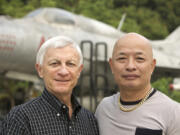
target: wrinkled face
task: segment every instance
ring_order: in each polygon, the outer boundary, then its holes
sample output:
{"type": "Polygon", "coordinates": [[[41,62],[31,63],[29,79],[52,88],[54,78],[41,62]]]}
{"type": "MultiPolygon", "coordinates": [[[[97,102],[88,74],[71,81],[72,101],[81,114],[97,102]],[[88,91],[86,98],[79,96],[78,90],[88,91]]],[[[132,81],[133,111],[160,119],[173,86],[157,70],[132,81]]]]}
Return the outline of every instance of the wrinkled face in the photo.
{"type": "Polygon", "coordinates": [[[81,65],[79,66],[80,59],[79,55],[76,50],[76,49],[68,45],[69,46],[67,46],[60,48],[49,48],[45,54],[43,64],[41,65],[36,65],[36,68],[38,72],[40,77],[43,78],[45,85],[48,91],[54,94],[71,94],[73,89],[77,83],[81,71],[83,67],[83,65],[81,65]]]}
{"type": "Polygon", "coordinates": [[[111,67],[112,72],[114,75],[115,80],[119,87],[119,88],[123,87],[131,89],[133,88],[140,89],[147,87],[150,83],[151,76],[155,66],[156,61],[153,58],[152,53],[152,49],[148,43],[143,40],[145,39],[137,39],[135,38],[129,39],[126,38],[121,40],[116,45],[114,49],[112,58],[109,62],[111,67]]]}

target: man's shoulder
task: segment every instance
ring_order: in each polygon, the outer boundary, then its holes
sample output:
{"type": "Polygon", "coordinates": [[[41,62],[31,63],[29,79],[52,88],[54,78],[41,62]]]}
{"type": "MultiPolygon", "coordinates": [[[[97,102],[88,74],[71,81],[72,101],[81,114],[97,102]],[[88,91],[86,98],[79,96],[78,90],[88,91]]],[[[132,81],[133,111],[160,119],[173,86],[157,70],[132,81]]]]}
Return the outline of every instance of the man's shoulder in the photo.
{"type": "Polygon", "coordinates": [[[21,118],[27,115],[24,115],[30,111],[34,110],[38,107],[38,103],[39,104],[41,99],[39,98],[41,97],[37,97],[37,98],[32,99],[24,103],[25,104],[18,105],[12,108],[8,114],[7,117],[11,119],[12,117],[12,119],[15,118],[21,117],[21,118]]]}
{"type": "Polygon", "coordinates": [[[100,103],[101,104],[107,105],[110,104],[114,104],[116,101],[119,95],[119,92],[117,93],[107,97],[104,97],[100,103]]]}
{"type": "Polygon", "coordinates": [[[160,102],[165,103],[168,105],[168,104],[173,105],[180,105],[178,102],[169,97],[165,94],[158,90],[157,91],[156,93],[158,94],[155,95],[160,102]]]}
{"type": "Polygon", "coordinates": [[[2,122],[2,129],[4,132],[8,129],[10,131],[12,130],[13,132],[17,130],[15,129],[18,128],[24,130],[25,130],[25,127],[26,129],[28,124],[27,124],[29,120],[28,115],[31,115],[31,110],[36,110],[35,105],[36,107],[40,99],[39,97],[36,98],[31,100],[23,104],[19,105],[16,106],[11,109],[9,113],[5,116],[2,122]]]}
{"type": "Polygon", "coordinates": [[[171,109],[173,112],[174,109],[179,110],[180,113],[180,103],[179,103],[176,101],[172,99],[165,94],[160,91],[157,90],[156,94],[152,97],[152,99],[154,102],[155,103],[161,107],[162,110],[164,107],[165,111],[168,107],[169,113],[171,109]]]}
{"type": "Polygon", "coordinates": [[[111,109],[117,106],[119,94],[119,92],[117,93],[107,97],[104,97],[99,104],[96,110],[96,111],[99,110],[105,110],[103,109],[107,110],[111,109]]]}

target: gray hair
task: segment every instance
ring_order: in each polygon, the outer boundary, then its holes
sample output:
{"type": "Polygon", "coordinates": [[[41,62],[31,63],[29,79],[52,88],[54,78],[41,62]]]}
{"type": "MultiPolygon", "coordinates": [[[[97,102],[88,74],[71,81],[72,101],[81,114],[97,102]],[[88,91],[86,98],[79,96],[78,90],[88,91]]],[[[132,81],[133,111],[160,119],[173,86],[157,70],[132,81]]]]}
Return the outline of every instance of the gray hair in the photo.
{"type": "Polygon", "coordinates": [[[37,53],[36,60],[36,64],[38,64],[42,65],[44,57],[45,54],[49,47],[50,48],[59,48],[64,47],[68,45],[70,45],[76,49],[79,55],[80,59],[79,65],[81,65],[83,62],[83,58],[81,50],[78,44],[71,39],[67,37],[63,36],[58,36],[51,38],[45,42],[44,42],[40,48],[37,53]]]}

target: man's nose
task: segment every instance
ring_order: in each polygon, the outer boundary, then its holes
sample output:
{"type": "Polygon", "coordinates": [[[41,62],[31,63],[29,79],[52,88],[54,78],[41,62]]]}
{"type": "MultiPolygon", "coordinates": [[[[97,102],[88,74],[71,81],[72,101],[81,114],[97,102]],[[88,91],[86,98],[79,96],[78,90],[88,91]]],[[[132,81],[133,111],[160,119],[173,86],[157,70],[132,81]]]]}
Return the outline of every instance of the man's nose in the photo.
{"type": "Polygon", "coordinates": [[[132,71],[136,69],[136,63],[134,59],[129,59],[127,65],[126,69],[129,71],[132,71]]]}
{"type": "Polygon", "coordinates": [[[67,75],[69,73],[67,67],[65,66],[61,66],[58,71],[58,74],[63,75],[67,75]]]}

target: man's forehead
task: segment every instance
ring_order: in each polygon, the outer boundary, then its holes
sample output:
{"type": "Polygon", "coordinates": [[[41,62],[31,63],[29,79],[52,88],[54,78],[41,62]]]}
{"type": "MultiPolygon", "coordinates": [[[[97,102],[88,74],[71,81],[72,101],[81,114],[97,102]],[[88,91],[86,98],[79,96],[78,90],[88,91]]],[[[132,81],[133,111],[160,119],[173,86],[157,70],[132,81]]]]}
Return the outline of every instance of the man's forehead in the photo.
{"type": "Polygon", "coordinates": [[[146,47],[150,48],[151,46],[149,41],[147,40],[146,40],[139,38],[130,38],[126,37],[128,38],[120,39],[118,40],[115,46],[116,47],[122,47],[120,46],[127,47],[146,47]]]}
{"type": "Polygon", "coordinates": [[[62,52],[58,54],[67,53],[65,54],[69,53],[67,54],[74,54],[72,53],[77,54],[78,54],[77,50],[73,47],[69,45],[68,46],[58,47],[51,47],[47,49],[47,52],[51,52],[49,53],[54,52],[54,54],[57,50],[57,52],[59,51],[62,52]]]}
{"type": "Polygon", "coordinates": [[[135,49],[127,50],[122,50],[124,49],[120,50],[116,49],[118,50],[115,52],[114,51],[114,56],[118,56],[129,55],[135,55],[133,56],[142,55],[147,55],[147,52],[142,49],[142,50],[135,49]]]}
{"type": "Polygon", "coordinates": [[[79,59],[79,55],[77,51],[74,47],[68,46],[64,47],[54,48],[48,48],[48,49],[45,55],[48,57],[52,56],[56,57],[60,56],[66,58],[70,57],[72,59],[79,59]]]}
{"type": "Polygon", "coordinates": [[[128,33],[119,38],[117,42],[116,43],[116,44],[120,42],[123,42],[128,41],[126,42],[133,40],[131,41],[136,41],[145,42],[143,43],[148,42],[150,41],[145,37],[137,33],[130,32],[132,33],[128,33]]]}
{"type": "Polygon", "coordinates": [[[133,33],[128,33],[121,37],[119,40],[121,40],[126,39],[124,40],[129,39],[133,39],[131,40],[135,39],[136,40],[137,39],[147,42],[149,41],[147,38],[137,33],[135,33],[131,32],[133,33]]]}
{"type": "Polygon", "coordinates": [[[114,47],[113,52],[114,53],[118,50],[129,49],[127,48],[131,49],[135,49],[133,50],[140,49],[147,51],[150,51],[151,53],[152,49],[152,48],[150,44],[149,40],[142,36],[138,34],[134,33],[130,33],[128,34],[127,34],[119,39],[116,43],[114,47]]]}

